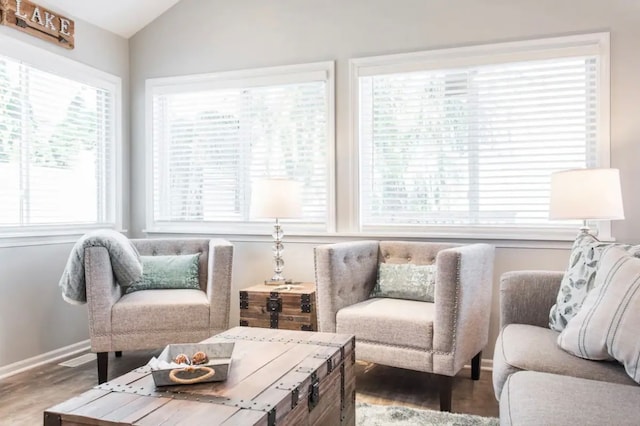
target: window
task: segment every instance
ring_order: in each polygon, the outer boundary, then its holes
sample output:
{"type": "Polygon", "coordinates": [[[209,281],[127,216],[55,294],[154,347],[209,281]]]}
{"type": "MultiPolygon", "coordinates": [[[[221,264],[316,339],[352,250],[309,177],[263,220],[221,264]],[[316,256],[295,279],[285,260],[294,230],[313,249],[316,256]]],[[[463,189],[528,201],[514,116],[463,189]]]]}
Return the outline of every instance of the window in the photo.
{"type": "Polygon", "coordinates": [[[252,227],[249,214],[252,182],[265,177],[287,177],[302,183],[303,215],[289,230],[325,230],[332,226],[333,111],[333,63],[303,65],[226,73],[149,80],[147,84],[151,165],[147,168],[151,173],[148,227],[152,230],[250,232],[260,228],[252,227]]]}
{"type": "Polygon", "coordinates": [[[352,65],[356,104],[354,120],[359,152],[359,221],[361,230],[379,230],[439,232],[474,235],[518,237],[568,234],[574,237],[580,223],[553,222],[548,219],[550,173],[560,170],[608,165],[608,38],[604,35],[583,36],[353,60],[352,65]]]}
{"type": "Polygon", "coordinates": [[[120,82],[118,78],[20,42],[11,40],[0,44],[0,207],[0,232],[3,236],[40,235],[69,229],[76,234],[79,229],[100,226],[115,226],[118,219],[116,209],[116,173],[115,168],[120,82]]]}

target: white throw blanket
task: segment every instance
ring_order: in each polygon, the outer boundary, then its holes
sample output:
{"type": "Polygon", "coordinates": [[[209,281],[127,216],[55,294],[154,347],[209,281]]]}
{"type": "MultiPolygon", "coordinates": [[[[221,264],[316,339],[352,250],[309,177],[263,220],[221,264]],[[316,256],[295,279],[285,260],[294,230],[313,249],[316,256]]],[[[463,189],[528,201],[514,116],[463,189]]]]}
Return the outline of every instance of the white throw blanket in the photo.
{"type": "Polygon", "coordinates": [[[86,234],[77,241],[70,253],[65,269],[59,282],[63,299],[67,302],[73,304],[83,304],[87,302],[84,261],[84,252],[87,247],[104,247],[108,251],[114,276],[120,285],[127,286],[139,280],[142,275],[142,266],[138,252],[129,239],[118,232],[111,230],[98,230],[86,234]]]}

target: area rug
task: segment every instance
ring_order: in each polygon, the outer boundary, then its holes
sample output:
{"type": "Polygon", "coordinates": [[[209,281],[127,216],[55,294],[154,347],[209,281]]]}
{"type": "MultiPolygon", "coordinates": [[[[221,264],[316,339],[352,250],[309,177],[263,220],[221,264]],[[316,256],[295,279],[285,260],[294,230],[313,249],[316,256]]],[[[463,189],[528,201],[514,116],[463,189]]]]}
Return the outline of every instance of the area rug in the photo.
{"type": "Polygon", "coordinates": [[[499,420],[494,418],[463,414],[456,414],[431,410],[423,410],[397,406],[371,405],[359,402],[356,406],[356,426],[413,426],[436,425],[461,426],[495,426],[499,425],[499,420]]]}

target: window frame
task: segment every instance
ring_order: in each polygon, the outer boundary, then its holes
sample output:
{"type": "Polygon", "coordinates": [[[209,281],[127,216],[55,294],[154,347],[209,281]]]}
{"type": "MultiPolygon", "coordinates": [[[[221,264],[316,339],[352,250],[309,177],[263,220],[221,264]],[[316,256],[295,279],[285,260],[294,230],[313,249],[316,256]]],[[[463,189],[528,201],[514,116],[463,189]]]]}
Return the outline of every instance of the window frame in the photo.
{"type": "Polygon", "coordinates": [[[68,237],[77,236],[93,229],[110,228],[123,232],[123,107],[122,78],[69,58],[0,33],[0,54],[38,70],[94,87],[109,91],[113,97],[110,113],[113,118],[113,133],[109,142],[112,155],[105,167],[112,181],[109,185],[112,189],[106,193],[105,215],[107,222],[93,224],[35,225],[0,227],[0,246],[29,245],[39,244],[44,240],[54,242],[64,242],[71,241],[68,237]]]}
{"type": "Polygon", "coordinates": [[[335,180],[335,67],[334,61],[326,61],[312,63],[248,69],[147,79],[145,89],[145,233],[184,233],[234,235],[247,235],[264,234],[267,224],[271,225],[273,221],[268,219],[256,219],[248,221],[156,221],[154,217],[154,186],[153,105],[154,94],[178,93],[193,89],[217,89],[285,84],[310,81],[309,76],[325,79],[327,95],[327,138],[326,142],[327,174],[327,190],[326,223],[318,225],[296,220],[281,220],[287,235],[307,235],[314,233],[335,232],[336,221],[335,180]]]}
{"type": "MultiPolygon", "coordinates": [[[[360,103],[359,78],[378,75],[513,62],[559,58],[582,55],[599,55],[599,80],[600,100],[598,117],[597,149],[598,167],[610,167],[610,35],[606,32],[561,37],[489,44],[369,57],[356,58],[349,60],[350,104],[350,189],[349,193],[350,205],[349,220],[351,229],[362,234],[373,234],[446,238],[565,241],[574,239],[580,226],[554,229],[499,226],[414,226],[408,225],[366,226],[362,224],[360,208],[362,201],[360,186],[361,174],[361,147],[359,121],[360,103]]],[[[599,221],[591,224],[593,230],[597,230],[599,239],[611,240],[611,221],[599,221]]]]}

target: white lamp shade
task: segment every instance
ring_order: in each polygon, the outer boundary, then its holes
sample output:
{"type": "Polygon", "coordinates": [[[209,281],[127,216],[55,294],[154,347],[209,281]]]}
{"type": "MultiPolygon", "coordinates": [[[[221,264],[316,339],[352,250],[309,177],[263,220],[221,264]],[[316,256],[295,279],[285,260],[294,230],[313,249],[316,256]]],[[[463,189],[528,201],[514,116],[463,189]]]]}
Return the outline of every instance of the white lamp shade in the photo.
{"type": "Polygon", "coordinates": [[[252,186],[250,213],[251,218],[295,218],[300,217],[302,212],[301,199],[301,186],[298,182],[287,179],[262,179],[254,182],[252,186]]]}
{"type": "Polygon", "coordinates": [[[578,169],[559,172],[551,174],[551,194],[549,215],[550,219],[613,220],[624,219],[624,213],[619,174],[619,170],[607,168],[595,168],[593,169],[578,169]]]}

